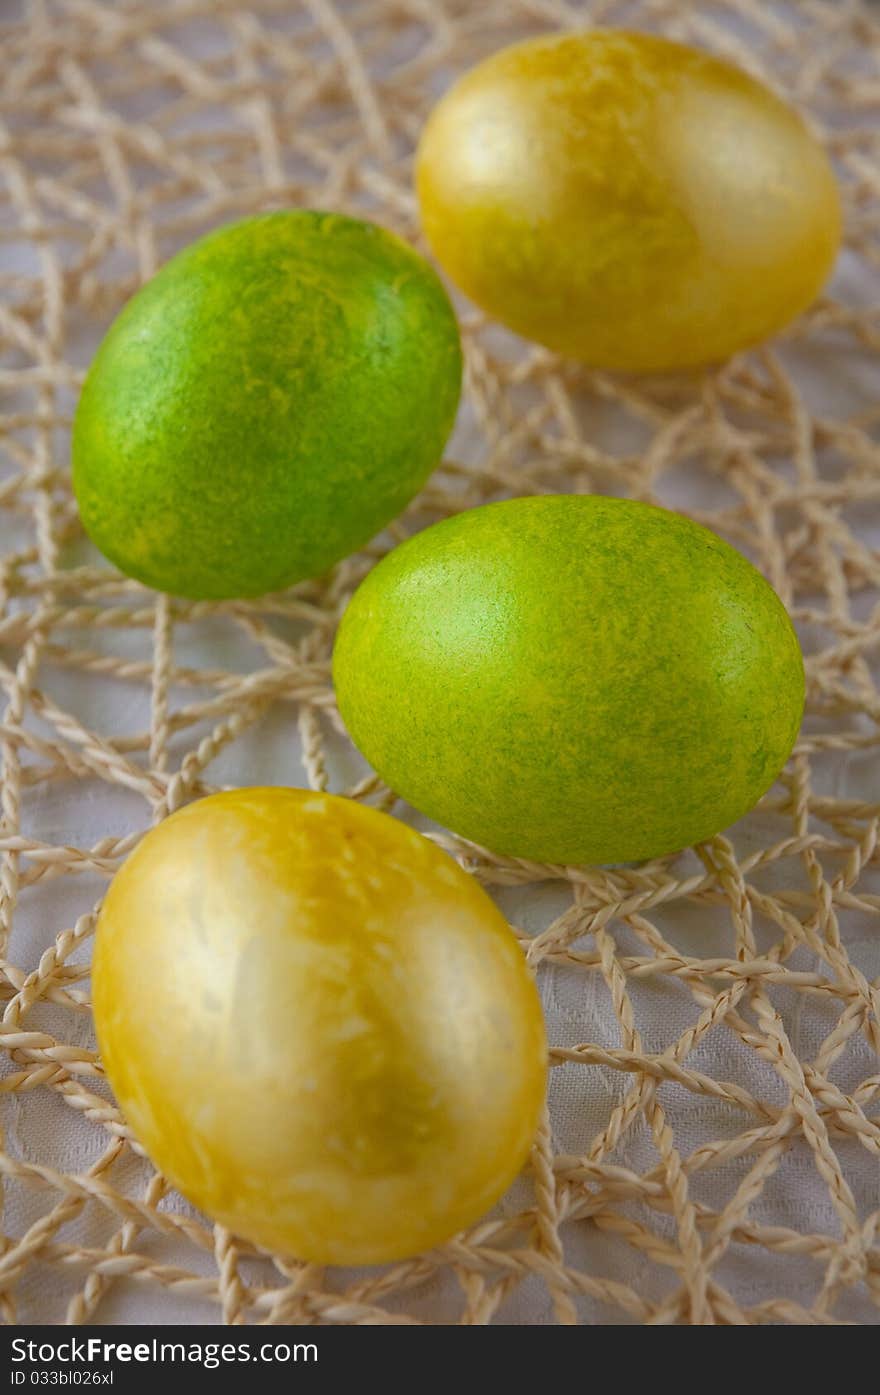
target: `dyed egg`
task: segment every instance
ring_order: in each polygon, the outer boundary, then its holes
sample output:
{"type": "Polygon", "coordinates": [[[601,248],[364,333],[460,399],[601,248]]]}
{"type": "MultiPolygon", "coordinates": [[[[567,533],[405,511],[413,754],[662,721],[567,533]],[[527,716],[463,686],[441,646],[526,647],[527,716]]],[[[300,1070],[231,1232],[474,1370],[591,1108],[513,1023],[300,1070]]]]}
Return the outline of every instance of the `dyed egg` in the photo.
{"type": "Polygon", "coordinates": [[[187,1197],[232,1231],[266,1248],[322,1263],[355,1264],[392,1260],[432,1247],[479,1218],[502,1194],[526,1160],[545,1092],[546,1048],[540,1004],[520,949],[504,918],[474,880],[425,838],[385,815],[343,798],[272,787],[221,793],[187,806],[148,834],[111,883],[100,917],[93,973],[94,1014],[102,1057],[121,1109],[156,1165],[187,1197]]]}
{"type": "Polygon", "coordinates": [[[542,496],[486,505],[432,526],[395,549],[365,578],[343,617],[333,658],[339,708],[354,742],[390,787],[434,820],[497,852],[552,863],[600,863],[646,859],[706,839],[741,817],[771,785],[792,749],[803,711],[804,676],[800,649],[786,611],[773,590],[747,560],[713,533],[673,513],[638,502],[594,496],[542,496]]]}
{"type": "Polygon", "coordinates": [[[321,573],[382,529],[415,495],[437,463],[454,420],[460,391],[461,349],[455,316],[436,273],[406,243],[376,225],[328,213],[289,211],[255,217],[218,229],[174,257],[126,306],[102,343],[84,385],[73,433],[73,482],[84,526],[97,546],[124,572],[157,589],[198,599],[256,596],[321,573]]]}
{"type": "Polygon", "coordinates": [[[594,367],[640,371],[679,369],[717,361],[774,333],[810,304],[828,275],[840,241],[840,212],[836,186],[827,158],[798,115],[763,85],[728,63],[696,50],[644,33],[597,29],[583,34],[533,39],[501,50],[463,76],[437,106],[424,129],[418,153],[417,187],[425,233],[436,255],[454,281],[479,305],[518,333],[594,367]]]}

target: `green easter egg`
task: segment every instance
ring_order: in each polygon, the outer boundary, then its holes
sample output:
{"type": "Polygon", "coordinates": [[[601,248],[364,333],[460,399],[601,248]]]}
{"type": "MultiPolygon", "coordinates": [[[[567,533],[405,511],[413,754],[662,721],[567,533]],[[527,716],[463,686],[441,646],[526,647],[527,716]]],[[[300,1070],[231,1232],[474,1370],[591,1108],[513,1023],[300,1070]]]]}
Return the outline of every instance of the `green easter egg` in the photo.
{"type": "Polygon", "coordinates": [[[108,332],[87,376],[74,423],[73,482],[84,526],[96,545],[124,572],[157,589],[198,599],[255,596],[321,573],[383,528],[413,498],[438,462],[455,416],[460,391],[461,351],[455,314],[436,274],[410,246],[377,225],[329,213],[289,210],[250,218],[212,232],[177,255],[129,302],[108,332]]]}
{"type": "Polygon", "coordinates": [[[434,820],[497,852],[552,863],[600,863],[648,859],[709,838],[747,812],[777,777],[795,742],[804,706],[803,660],[789,617],[774,591],[745,558],[713,533],[673,513],[641,503],[597,496],[543,496],[490,504],[436,524],[395,549],[366,578],[345,612],[334,652],[334,675],[340,711],[355,744],[394,790],[434,820]]]}

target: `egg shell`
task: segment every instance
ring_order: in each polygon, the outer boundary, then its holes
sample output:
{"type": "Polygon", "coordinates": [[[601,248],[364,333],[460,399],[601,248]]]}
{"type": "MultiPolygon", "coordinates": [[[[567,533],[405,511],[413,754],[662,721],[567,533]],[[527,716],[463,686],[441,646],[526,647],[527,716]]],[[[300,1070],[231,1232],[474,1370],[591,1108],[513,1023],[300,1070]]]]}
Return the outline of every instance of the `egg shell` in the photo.
{"type": "Polygon", "coordinates": [[[437,822],[496,852],[552,863],[603,863],[651,858],[708,838],[738,820],[772,784],[792,749],[803,713],[804,675],[799,644],[784,606],[752,564],[713,533],[674,513],[629,499],[569,495],[522,498],[480,507],[437,524],[397,547],[367,576],[347,608],[336,640],[333,669],[339,708],[353,741],[392,789],[437,822]]]}
{"type": "Polygon", "coordinates": [[[93,970],[94,1013],[102,1059],[125,1118],[158,1167],[188,1198],[235,1233],[274,1251],[321,1263],[362,1264],[397,1259],[436,1245],[479,1218],[507,1188],[527,1158],[545,1094],[546,1047],[540,1003],[523,955],[504,918],[478,884],[432,843],[397,821],[351,800],[292,788],[224,791],[186,807],[148,833],[111,883],[100,914],[93,970]]]}
{"type": "Polygon", "coordinates": [[[123,571],[157,589],[197,599],[256,596],[320,574],[383,528],[415,495],[439,460],[456,413],[461,381],[461,350],[455,314],[435,273],[415,251],[393,234],[371,223],[312,210],[265,214],[220,228],[176,255],[126,306],[105,337],[88,374],[76,414],[73,437],[73,482],[83,522],[94,543],[123,571]]]}
{"type": "Polygon", "coordinates": [[[741,70],[709,54],[651,34],[596,28],[584,34],[538,37],[499,51],[460,78],[432,112],[419,143],[416,181],[424,230],[435,255],[458,286],[489,313],[522,335],[595,367],[632,371],[676,370],[714,362],[773,334],[809,306],[829,274],[840,240],[840,206],[834,177],[824,152],[797,113],[766,87],[741,70]]]}

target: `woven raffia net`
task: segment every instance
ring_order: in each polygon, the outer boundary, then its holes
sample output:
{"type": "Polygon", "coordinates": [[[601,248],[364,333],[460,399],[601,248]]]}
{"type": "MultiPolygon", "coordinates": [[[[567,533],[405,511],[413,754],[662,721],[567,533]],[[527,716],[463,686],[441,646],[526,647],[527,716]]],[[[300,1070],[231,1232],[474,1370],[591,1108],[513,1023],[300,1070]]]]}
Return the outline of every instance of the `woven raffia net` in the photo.
{"type": "Polygon", "coordinates": [[[0,1264],[0,1304],[6,1320],[105,1321],[121,1288],[144,1314],[162,1293],[231,1322],[533,1321],[794,1322],[873,1321],[880,1298],[878,991],[868,964],[877,933],[877,692],[869,661],[879,636],[878,559],[867,540],[879,496],[877,318],[867,307],[877,267],[879,18],[868,4],[565,3],[561,0],[292,0],[138,3],[36,0],[4,8],[0,232],[4,240],[1,379],[8,401],[0,482],[0,752],[3,764],[0,889],[5,1218],[0,1264]],[[451,511],[510,494],[577,489],[667,502],[716,528],[761,565],[801,626],[808,656],[808,716],[786,773],[751,820],[699,850],[636,869],[564,871],[493,857],[441,832],[437,837],[506,904],[540,882],[554,909],[525,941],[540,984],[565,974],[569,1007],[554,1029],[550,1112],[527,1174],[499,1213],[432,1256],[353,1276],[262,1257],[185,1206],[139,1156],[104,1084],[91,1040],[87,981],[94,908],[105,882],[152,821],[223,782],[223,762],[241,742],[253,756],[273,720],[302,742],[302,765],[282,776],[402,811],[351,754],[335,711],[328,661],[336,622],[355,584],[393,541],[451,511]],[[835,289],[777,343],[694,380],[629,382],[581,370],[507,336],[461,304],[468,368],[463,424],[447,459],[403,521],[331,577],[258,604],[171,603],[116,575],[85,549],[70,494],[66,434],[80,378],[99,334],[130,293],[178,246],[210,227],[250,211],[294,204],[365,212],[419,242],[410,178],[412,147],[428,107],[449,76],[514,38],[592,22],[642,25],[725,52],[799,102],[833,151],[844,189],[848,250],[835,289]],[[100,726],[109,689],[142,694],[143,729],[100,726]],[[580,1082],[607,1081],[607,1107],[590,1095],[577,1152],[561,1145],[580,1082]],[[115,810],[97,844],[45,834],[47,808],[67,830],[94,824],[102,806],[115,810]],[[848,402],[824,403],[823,364],[851,364],[848,402]],[[216,661],[218,627],[246,638],[250,660],[216,661]],[[856,770],[864,796],[842,798],[843,775],[856,770]],[[649,1043],[641,1019],[647,990],[655,995],[649,1043]],[[26,1145],[43,1108],[45,1150],[26,1145]],[[693,1119],[713,1121],[695,1141],[693,1119]]]}

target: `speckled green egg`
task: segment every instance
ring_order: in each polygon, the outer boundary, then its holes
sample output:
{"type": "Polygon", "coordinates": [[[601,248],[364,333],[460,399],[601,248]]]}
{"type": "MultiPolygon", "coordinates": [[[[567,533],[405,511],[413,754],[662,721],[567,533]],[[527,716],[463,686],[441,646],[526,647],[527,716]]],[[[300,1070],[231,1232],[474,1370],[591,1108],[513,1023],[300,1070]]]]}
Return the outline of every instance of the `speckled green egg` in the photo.
{"type": "Polygon", "coordinates": [[[792,750],[804,707],[804,673],[800,648],[787,613],[773,589],[744,557],[715,534],[673,513],[638,502],[595,496],[542,496],[486,505],[428,528],[393,551],[367,576],[344,614],[335,649],[334,676],[340,710],[354,743],[395,791],[434,820],[497,852],[551,863],[603,863],[651,858],[702,841],[738,820],[772,784],[792,750]]]}
{"type": "Polygon", "coordinates": [[[385,229],[356,219],[312,211],[286,211],[254,217],[216,230],[178,254],[130,301],[109,330],[87,376],[76,415],[73,439],[73,480],[82,520],[93,541],[122,571],[159,590],[196,598],[256,596],[320,574],[383,528],[413,498],[438,462],[455,417],[461,383],[461,348],[454,312],[436,274],[413,249],[385,229]]]}

